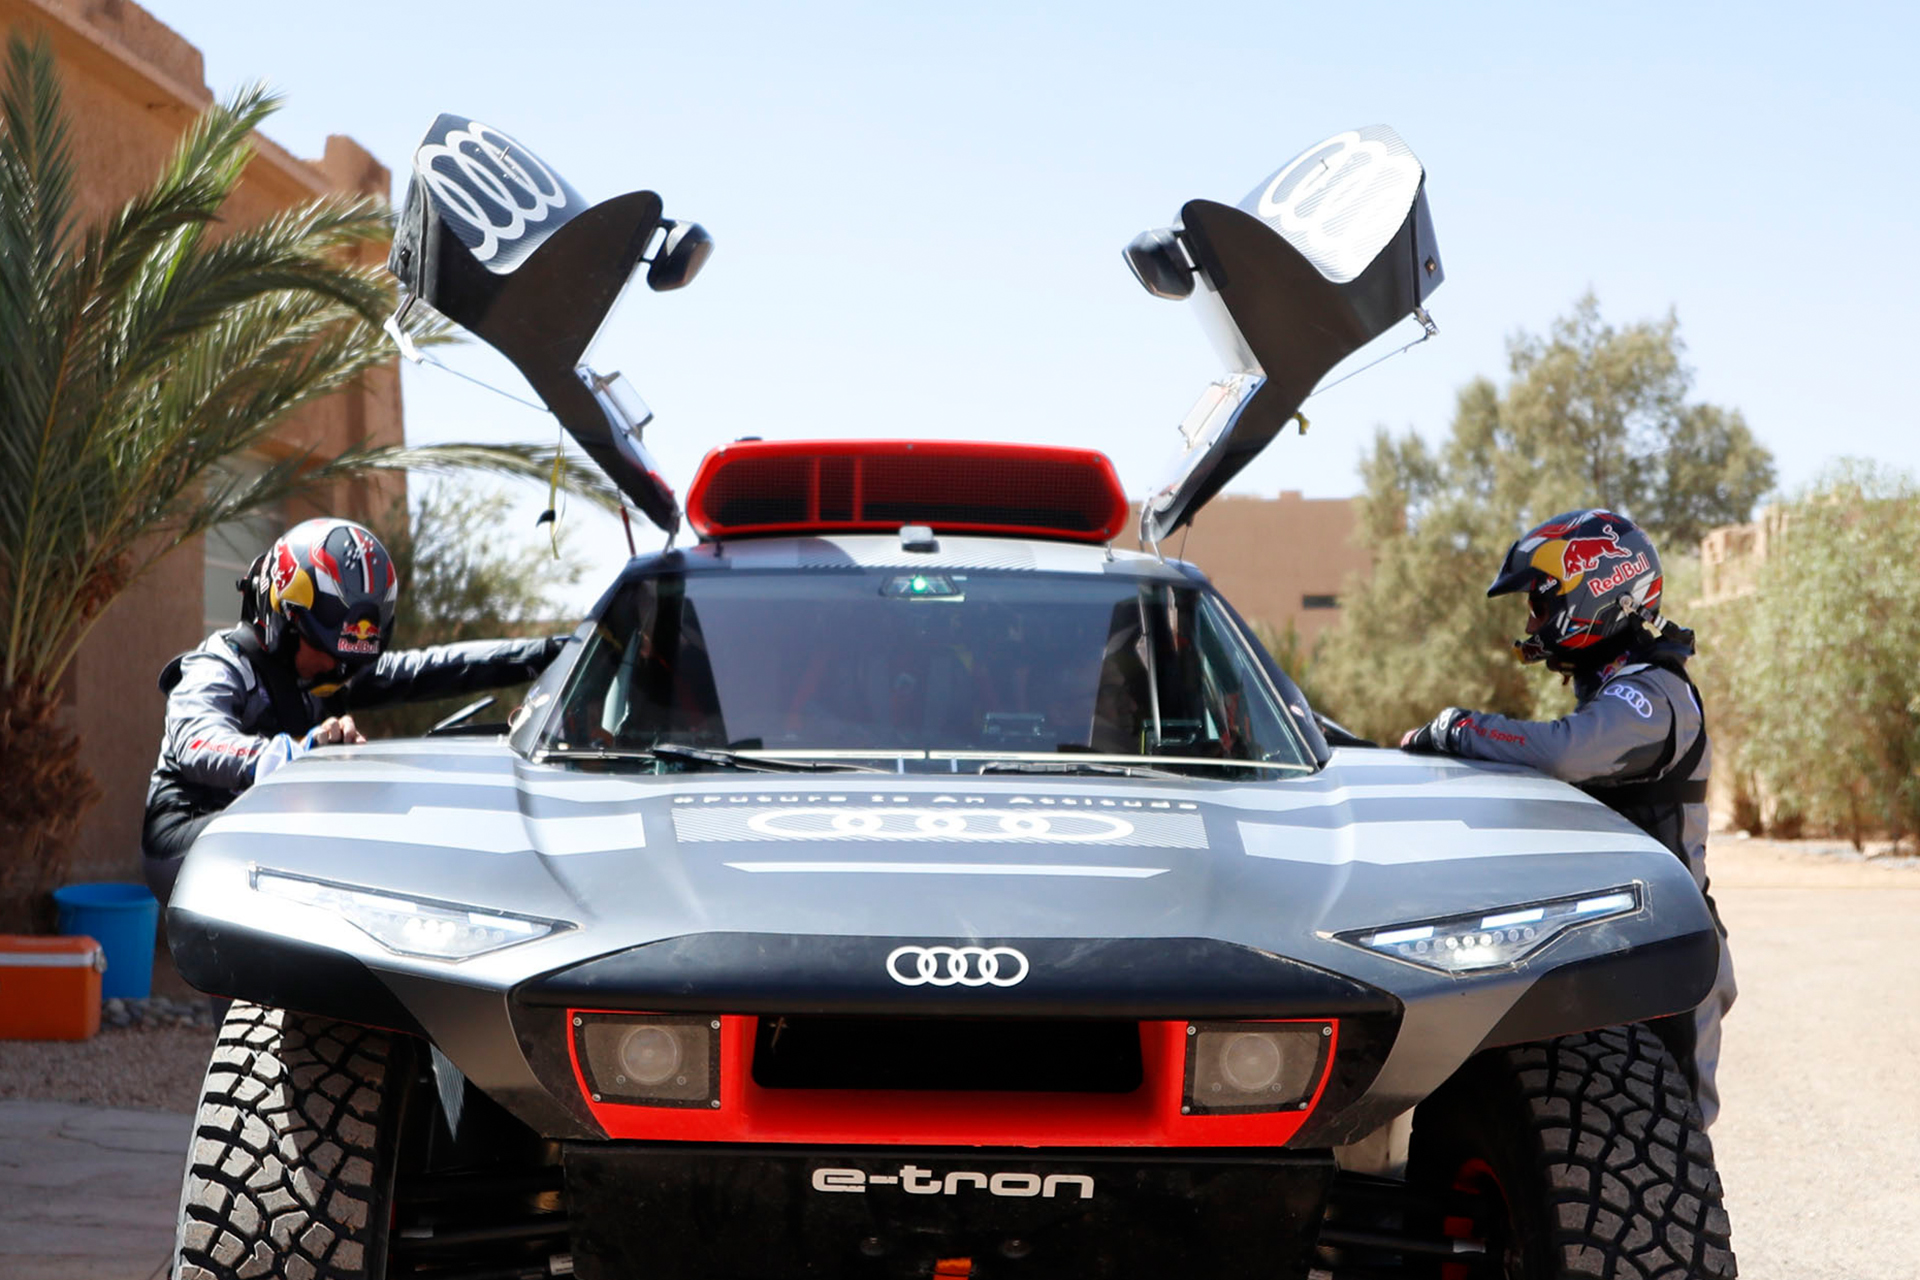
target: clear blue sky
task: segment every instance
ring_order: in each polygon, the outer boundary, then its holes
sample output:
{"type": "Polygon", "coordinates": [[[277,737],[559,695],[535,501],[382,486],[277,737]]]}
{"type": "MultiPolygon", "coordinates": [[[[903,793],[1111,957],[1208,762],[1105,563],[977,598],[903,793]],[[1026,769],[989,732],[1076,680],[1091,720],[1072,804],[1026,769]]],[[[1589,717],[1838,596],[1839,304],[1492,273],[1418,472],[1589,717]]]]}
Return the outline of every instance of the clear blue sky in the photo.
{"type": "MultiPolygon", "coordinates": [[[[1914,229],[1920,196],[1920,8],[1910,5],[1013,4],[361,3],[238,6],[213,0],[146,0],[155,14],[202,48],[215,92],[265,77],[289,96],[267,132],[299,155],[318,155],[327,133],[350,133],[394,169],[398,196],[414,144],[438,111],[464,112],[515,134],[593,200],[645,186],[714,233],[718,249],[701,279],[678,295],[635,294],[594,351],[595,367],[626,371],[658,414],[649,441],[678,485],[710,445],[741,435],[902,434],[1092,444],[1110,452],[1131,492],[1143,491],[1174,447],[1174,425],[1217,366],[1186,307],[1150,299],[1128,276],[1118,249],[1196,195],[1234,202],[1282,161],[1323,136],[1365,123],[1391,123],[1423,160],[1448,280],[1431,301],[1441,337],[1309,403],[1312,434],[1278,441],[1235,488],[1339,497],[1358,490],[1355,462],[1377,426],[1443,432],[1457,387],[1476,374],[1503,375],[1508,335],[1542,328],[1590,286],[1619,323],[1677,310],[1703,398],[1741,409],[1792,489],[1844,454],[1920,470],[1920,434],[1907,376],[1920,289],[1914,229]]],[[[433,371],[408,371],[407,424],[413,439],[550,439],[550,421],[433,371]]],[[[512,371],[476,351],[461,366],[508,383],[512,371]]],[[[601,548],[616,526],[579,519],[584,542],[601,548]]],[[[598,553],[592,586],[624,552],[598,553]]],[[[1204,519],[1191,549],[1204,564],[1204,519]]]]}

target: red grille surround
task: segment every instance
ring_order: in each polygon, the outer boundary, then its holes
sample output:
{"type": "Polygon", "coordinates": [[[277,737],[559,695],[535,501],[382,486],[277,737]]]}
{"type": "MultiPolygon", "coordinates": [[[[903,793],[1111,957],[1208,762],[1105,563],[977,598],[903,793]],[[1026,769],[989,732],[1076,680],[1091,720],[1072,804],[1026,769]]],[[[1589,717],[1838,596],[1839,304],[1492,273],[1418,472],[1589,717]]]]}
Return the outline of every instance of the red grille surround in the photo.
{"type": "MultiPolygon", "coordinates": [[[[592,1115],[609,1137],[619,1139],[759,1144],[1044,1147],[1282,1147],[1299,1131],[1324,1097],[1339,1050],[1339,1022],[1334,1019],[1280,1019],[1255,1021],[1310,1021],[1331,1026],[1328,1049],[1308,1105],[1292,1111],[1203,1115],[1182,1113],[1188,1035],[1185,1021],[1146,1021],[1139,1024],[1144,1078],[1141,1087],[1128,1094],[991,1093],[765,1088],[754,1082],[751,1067],[758,1021],[752,1015],[720,1015],[718,1109],[673,1108],[594,1101],[573,1035],[567,1038],[575,1082],[592,1115]]],[[[568,1020],[589,1012],[644,1020],[638,1012],[568,1009],[568,1020]]]]}
{"type": "Polygon", "coordinates": [[[1111,461],[1097,450],[986,442],[859,440],[841,441],[740,442],[719,447],[705,457],[688,491],[686,511],[689,523],[702,539],[817,532],[890,532],[908,524],[929,526],[938,532],[1014,536],[1100,543],[1113,539],[1125,525],[1128,504],[1111,461]]]}

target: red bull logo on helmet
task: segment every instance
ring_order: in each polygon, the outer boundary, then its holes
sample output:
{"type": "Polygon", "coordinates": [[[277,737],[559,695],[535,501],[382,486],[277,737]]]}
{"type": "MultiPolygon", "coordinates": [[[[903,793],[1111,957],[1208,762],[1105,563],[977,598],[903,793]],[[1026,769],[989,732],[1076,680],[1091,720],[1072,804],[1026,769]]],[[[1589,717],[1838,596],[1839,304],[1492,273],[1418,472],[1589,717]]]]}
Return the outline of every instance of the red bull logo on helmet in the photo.
{"type": "Polygon", "coordinates": [[[1587,584],[1591,596],[1600,597],[1648,570],[1649,564],[1647,555],[1643,552],[1622,565],[1617,566],[1605,576],[1592,579],[1587,584]]]}
{"type": "Polygon", "coordinates": [[[285,604],[311,609],[313,602],[313,583],[299,563],[286,539],[282,538],[275,543],[271,555],[272,562],[269,568],[269,606],[277,610],[285,604]]]}
{"type": "Polygon", "coordinates": [[[1619,542],[1614,525],[1606,524],[1599,535],[1548,539],[1531,547],[1530,563],[1537,571],[1559,584],[1561,594],[1574,590],[1586,574],[1593,572],[1605,561],[1615,559],[1627,560],[1633,553],[1619,542]]]}
{"type": "Polygon", "coordinates": [[[336,649],[339,654],[376,655],[380,652],[382,636],[378,623],[372,619],[363,618],[349,621],[342,627],[336,649]]]}
{"type": "Polygon", "coordinates": [[[1604,559],[1627,559],[1630,552],[1619,545],[1613,526],[1605,525],[1600,536],[1567,539],[1562,552],[1563,580],[1569,580],[1579,575],[1594,571],[1604,559]]]}

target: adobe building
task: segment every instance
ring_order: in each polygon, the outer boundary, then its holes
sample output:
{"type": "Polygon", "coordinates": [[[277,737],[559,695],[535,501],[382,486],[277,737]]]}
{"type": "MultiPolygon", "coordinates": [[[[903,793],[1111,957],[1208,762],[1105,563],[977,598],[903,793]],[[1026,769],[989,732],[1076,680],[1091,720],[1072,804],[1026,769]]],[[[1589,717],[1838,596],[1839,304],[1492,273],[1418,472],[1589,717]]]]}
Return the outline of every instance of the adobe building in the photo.
{"type": "MultiPolygon", "coordinates": [[[[1359,519],[1353,499],[1309,499],[1298,491],[1284,491],[1276,498],[1233,495],[1216,496],[1201,509],[1193,525],[1163,542],[1162,553],[1190,561],[1202,569],[1248,621],[1268,626],[1277,639],[1292,623],[1303,645],[1309,645],[1340,618],[1340,593],[1351,576],[1371,573],[1372,556],[1353,540],[1359,519]]],[[[1138,505],[1129,514],[1137,529],[1138,505]]]]}
{"type": "MultiPolygon", "coordinates": [[[[314,503],[298,503],[181,547],[118,600],[96,625],[68,677],[68,707],[83,738],[83,760],[101,787],[102,797],[84,820],[71,873],[74,880],[139,879],[139,833],[147,780],[157,752],[163,709],[155,678],[170,656],[197,645],[211,629],[237,622],[238,596],[232,583],[253,555],[288,524],[321,511],[314,503]]],[[[129,0],[0,0],[0,38],[15,32],[45,34],[58,59],[77,175],[78,214],[84,219],[103,217],[152,182],[185,128],[212,99],[199,50],[129,0]]],[[[298,202],[338,192],[389,196],[390,172],[350,138],[334,136],[318,160],[300,160],[264,137],[226,211],[236,225],[251,224],[298,202]]],[[[236,466],[255,466],[310,450],[317,458],[333,457],[355,443],[401,443],[404,434],[397,364],[379,368],[356,385],[289,418],[257,459],[236,459],[236,466]]],[[[322,496],[327,510],[380,525],[405,510],[403,478],[340,486],[322,496]]]]}
{"type": "Polygon", "coordinates": [[[1761,566],[1767,560],[1772,542],[1781,532],[1784,513],[1780,507],[1769,506],[1762,509],[1751,523],[1719,527],[1707,532],[1700,543],[1701,573],[1701,604],[1709,606],[1750,594],[1756,589],[1761,566]]]}

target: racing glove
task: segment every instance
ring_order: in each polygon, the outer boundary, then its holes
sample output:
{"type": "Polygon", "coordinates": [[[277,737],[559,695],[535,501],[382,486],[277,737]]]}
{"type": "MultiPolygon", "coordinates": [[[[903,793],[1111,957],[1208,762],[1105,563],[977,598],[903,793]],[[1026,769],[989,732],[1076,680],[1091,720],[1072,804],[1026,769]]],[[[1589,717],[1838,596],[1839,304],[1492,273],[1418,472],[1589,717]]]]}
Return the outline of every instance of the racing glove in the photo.
{"type": "Polygon", "coordinates": [[[1469,711],[1456,707],[1446,707],[1428,723],[1412,731],[1402,739],[1401,748],[1411,753],[1428,754],[1452,754],[1454,747],[1453,733],[1469,716],[1469,711]]]}
{"type": "Polygon", "coordinates": [[[252,780],[256,785],[277,769],[312,750],[321,726],[316,726],[298,740],[285,733],[275,734],[255,758],[252,780]]]}

